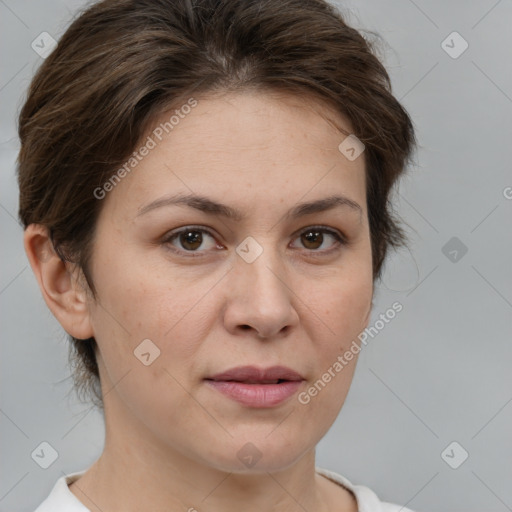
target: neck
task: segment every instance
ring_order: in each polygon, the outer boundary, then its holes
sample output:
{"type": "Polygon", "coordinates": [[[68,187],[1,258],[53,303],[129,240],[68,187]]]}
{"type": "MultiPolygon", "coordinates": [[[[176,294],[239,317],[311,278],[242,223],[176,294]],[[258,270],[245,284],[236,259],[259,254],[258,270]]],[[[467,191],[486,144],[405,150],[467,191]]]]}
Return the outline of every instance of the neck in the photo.
{"type": "Polygon", "coordinates": [[[71,485],[70,489],[81,502],[93,512],[127,512],[145,510],[181,510],[191,512],[206,510],[210,512],[254,511],[269,510],[284,512],[302,510],[327,512],[329,508],[327,498],[328,482],[321,476],[315,473],[314,451],[308,452],[293,466],[280,471],[244,474],[226,472],[202,465],[179,454],[160,460],[145,458],[152,451],[145,449],[135,452],[132,446],[112,446],[106,448],[101,456],[85,475],[71,485]]]}
{"type": "MultiPolygon", "coordinates": [[[[104,404],[106,434],[104,450],[101,456],[85,474],[70,485],[71,492],[92,512],[133,512],[147,510],[229,512],[271,510],[277,512],[285,512],[301,510],[313,512],[327,512],[333,510],[352,512],[358,510],[353,495],[347,490],[315,472],[315,448],[307,449],[293,462],[266,460],[262,456],[259,472],[255,468],[240,470],[240,462],[235,456],[231,458],[226,455],[223,463],[213,463],[206,453],[203,458],[196,452],[187,451],[179,441],[171,445],[154,432],[141,420],[124,406],[114,390],[104,404]]],[[[280,452],[286,443],[286,437],[279,440],[280,452]]],[[[208,445],[204,445],[202,452],[208,450],[208,445]]]]}
{"type": "Polygon", "coordinates": [[[326,479],[315,473],[315,449],[309,450],[295,463],[285,469],[261,471],[232,472],[212,467],[161,442],[150,434],[143,423],[122,422],[123,415],[118,412],[110,416],[106,408],[106,432],[104,452],[87,472],[70,486],[71,492],[87,507],[93,512],[127,512],[145,510],[189,511],[230,512],[243,510],[247,512],[266,510],[284,512],[302,510],[324,512],[330,509],[327,497],[332,492],[326,479]],[[119,425],[109,428],[109,416],[119,419],[119,425]]]}

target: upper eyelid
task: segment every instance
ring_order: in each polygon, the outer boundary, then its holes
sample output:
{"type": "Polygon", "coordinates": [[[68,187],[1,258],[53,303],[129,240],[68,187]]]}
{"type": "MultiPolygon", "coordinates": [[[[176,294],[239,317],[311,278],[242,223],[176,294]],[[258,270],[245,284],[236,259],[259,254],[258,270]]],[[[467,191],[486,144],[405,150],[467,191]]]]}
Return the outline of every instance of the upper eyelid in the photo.
{"type": "MultiPolygon", "coordinates": [[[[311,225],[300,229],[293,234],[294,238],[307,231],[313,229],[319,229],[334,237],[339,236],[342,240],[335,240],[339,243],[348,245],[348,238],[345,233],[335,228],[321,225],[311,225]]],[[[192,231],[196,230],[197,231],[205,232],[215,239],[217,238],[213,229],[205,226],[193,225],[187,225],[169,232],[162,238],[163,242],[168,242],[181,233],[188,230],[192,231]]],[[[186,251],[189,252],[205,252],[203,251],[186,251]]],[[[324,251],[316,251],[320,253],[324,251]]]]}

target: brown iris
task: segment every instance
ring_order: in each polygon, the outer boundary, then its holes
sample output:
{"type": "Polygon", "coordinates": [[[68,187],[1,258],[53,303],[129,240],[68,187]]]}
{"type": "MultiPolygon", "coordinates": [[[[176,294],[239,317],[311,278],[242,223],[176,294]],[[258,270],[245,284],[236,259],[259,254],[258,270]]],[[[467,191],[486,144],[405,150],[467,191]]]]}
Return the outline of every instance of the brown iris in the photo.
{"type": "Polygon", "coordinates": [[[323,233],[318,230],[306,230],[301,236],[304,246],[310,249],[317,249],[322,244],[323,240],[323,233]],[[318,239],[320,239],[320,243],[318,246],[312,247],[308,244],[314,244],[318,243],[318,239]]]}
{"type": "Polygon", "coordinates": [[[180,233],[180,241],[183,247],[190,250],[196,249],[200,247],[203,241],[202,232],[195,230],[188,230],[180,233]]]}

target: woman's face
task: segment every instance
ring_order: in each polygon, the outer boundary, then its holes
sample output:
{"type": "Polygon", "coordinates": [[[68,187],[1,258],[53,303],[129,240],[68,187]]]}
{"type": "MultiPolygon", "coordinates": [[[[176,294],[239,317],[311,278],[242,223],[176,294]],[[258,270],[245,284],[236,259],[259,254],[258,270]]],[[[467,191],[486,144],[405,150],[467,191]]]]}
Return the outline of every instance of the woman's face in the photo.
{"type": "MultiPolygon", "coordinates": [[[[169,133],[157,127],[175,112],[167,113],[158,119],[145,142],[149,150],[105,196],[98,222],[90,270],[98,296],[89,306],[90,321],[98,346],[107,428],[119,442],[138,442],[162,457],[179,456],[226,472],[275,471],[291,465],[316,445],[334,421],[346,397],[355,369],[356,356],[340,370],[337,362],[368,323],[373,289],[371,251],[365,189],[364,154],[354,160],[346,158],[337,147],[346,138],[318,113],[325,107],[307,108],[306,101],[268,93],[245,93],[214,99],[200,99],[194,108],[185,108],[169,133]],[[211,377],[243,365],[264,369],[280,365],[295,371],[303,380],[278,384],[252,383],[256,377],[240,373],[235,384],[225,377],[212,384],[211,377]],[[345,197],[355,204],[339,201],[328,209],[299,207],[304,203],[317,202],[333,196],[345,197]],[[170,198],[200,196],[203,200],[172,204],[170,198]],[[330,369],[331,379],[324,378],[316,393],[307,391],[330,369]],[[235,210],[241,218],[223,214],[235,210]],[[336,234],[347,241],[346,246],[336,238],[336,234]]],[[[350,126],[340,119],[336,120],[350,133],[350,126]]]]}

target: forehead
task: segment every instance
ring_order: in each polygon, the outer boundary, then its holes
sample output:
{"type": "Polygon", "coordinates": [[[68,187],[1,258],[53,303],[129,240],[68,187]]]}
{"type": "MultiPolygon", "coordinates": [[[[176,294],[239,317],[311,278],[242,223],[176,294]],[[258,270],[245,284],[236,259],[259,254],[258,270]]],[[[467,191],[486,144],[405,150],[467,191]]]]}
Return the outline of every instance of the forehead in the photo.
{"type": "Polygon", "coordinates": [[[351,131],[350,122],[323,104],[309,99],[276,93],[252,92],[183,99],[183,104],[161,114],[153,122],[140,144],[152,147],[117,188],[114,195],[122,196],[125,206],[137,201],[137,208],[165,193],[201,194],[222,199],[230,198],[230,202],[241,210],[250,208],[248,197],[261,202],[311,200],[338,192],[352,198],[364,207],[365,191],[364,154],[352,161],[343,156],[338,147],[351,131]]]}
{"type": "Polygon", "coordinates": [[[294,142],[332,150],[332,140],[339,142],[352,132],[351,124],[346,117],[335,111],[325,103],[308,95],[300,97],[282,92],[261,90],[232,93],[221,93],[195,98],[184,98],[172,108],[156,117],[145,135],[154,135],[155,130],[163,133],[157,137],[159,142],[168,135],[174,134],[175,143],[186,144],[191,134],[190,144],[196,144],[200,136],[206,145],[207,140],[215,141],[220,147],[208,146],[207,150],[212,153],[216,149],[224,151],[235,145],[244,150],[271,149],[281,144],[286,151],[282,156],[292,158],[289,149],[296,154],[303,153],[299,147],[293,148],[294,142]],[[187,107],[192,101],[196,103],[192,109],[187,107]],[[176,132],[182,132],[181,138],[176,132]]]}

